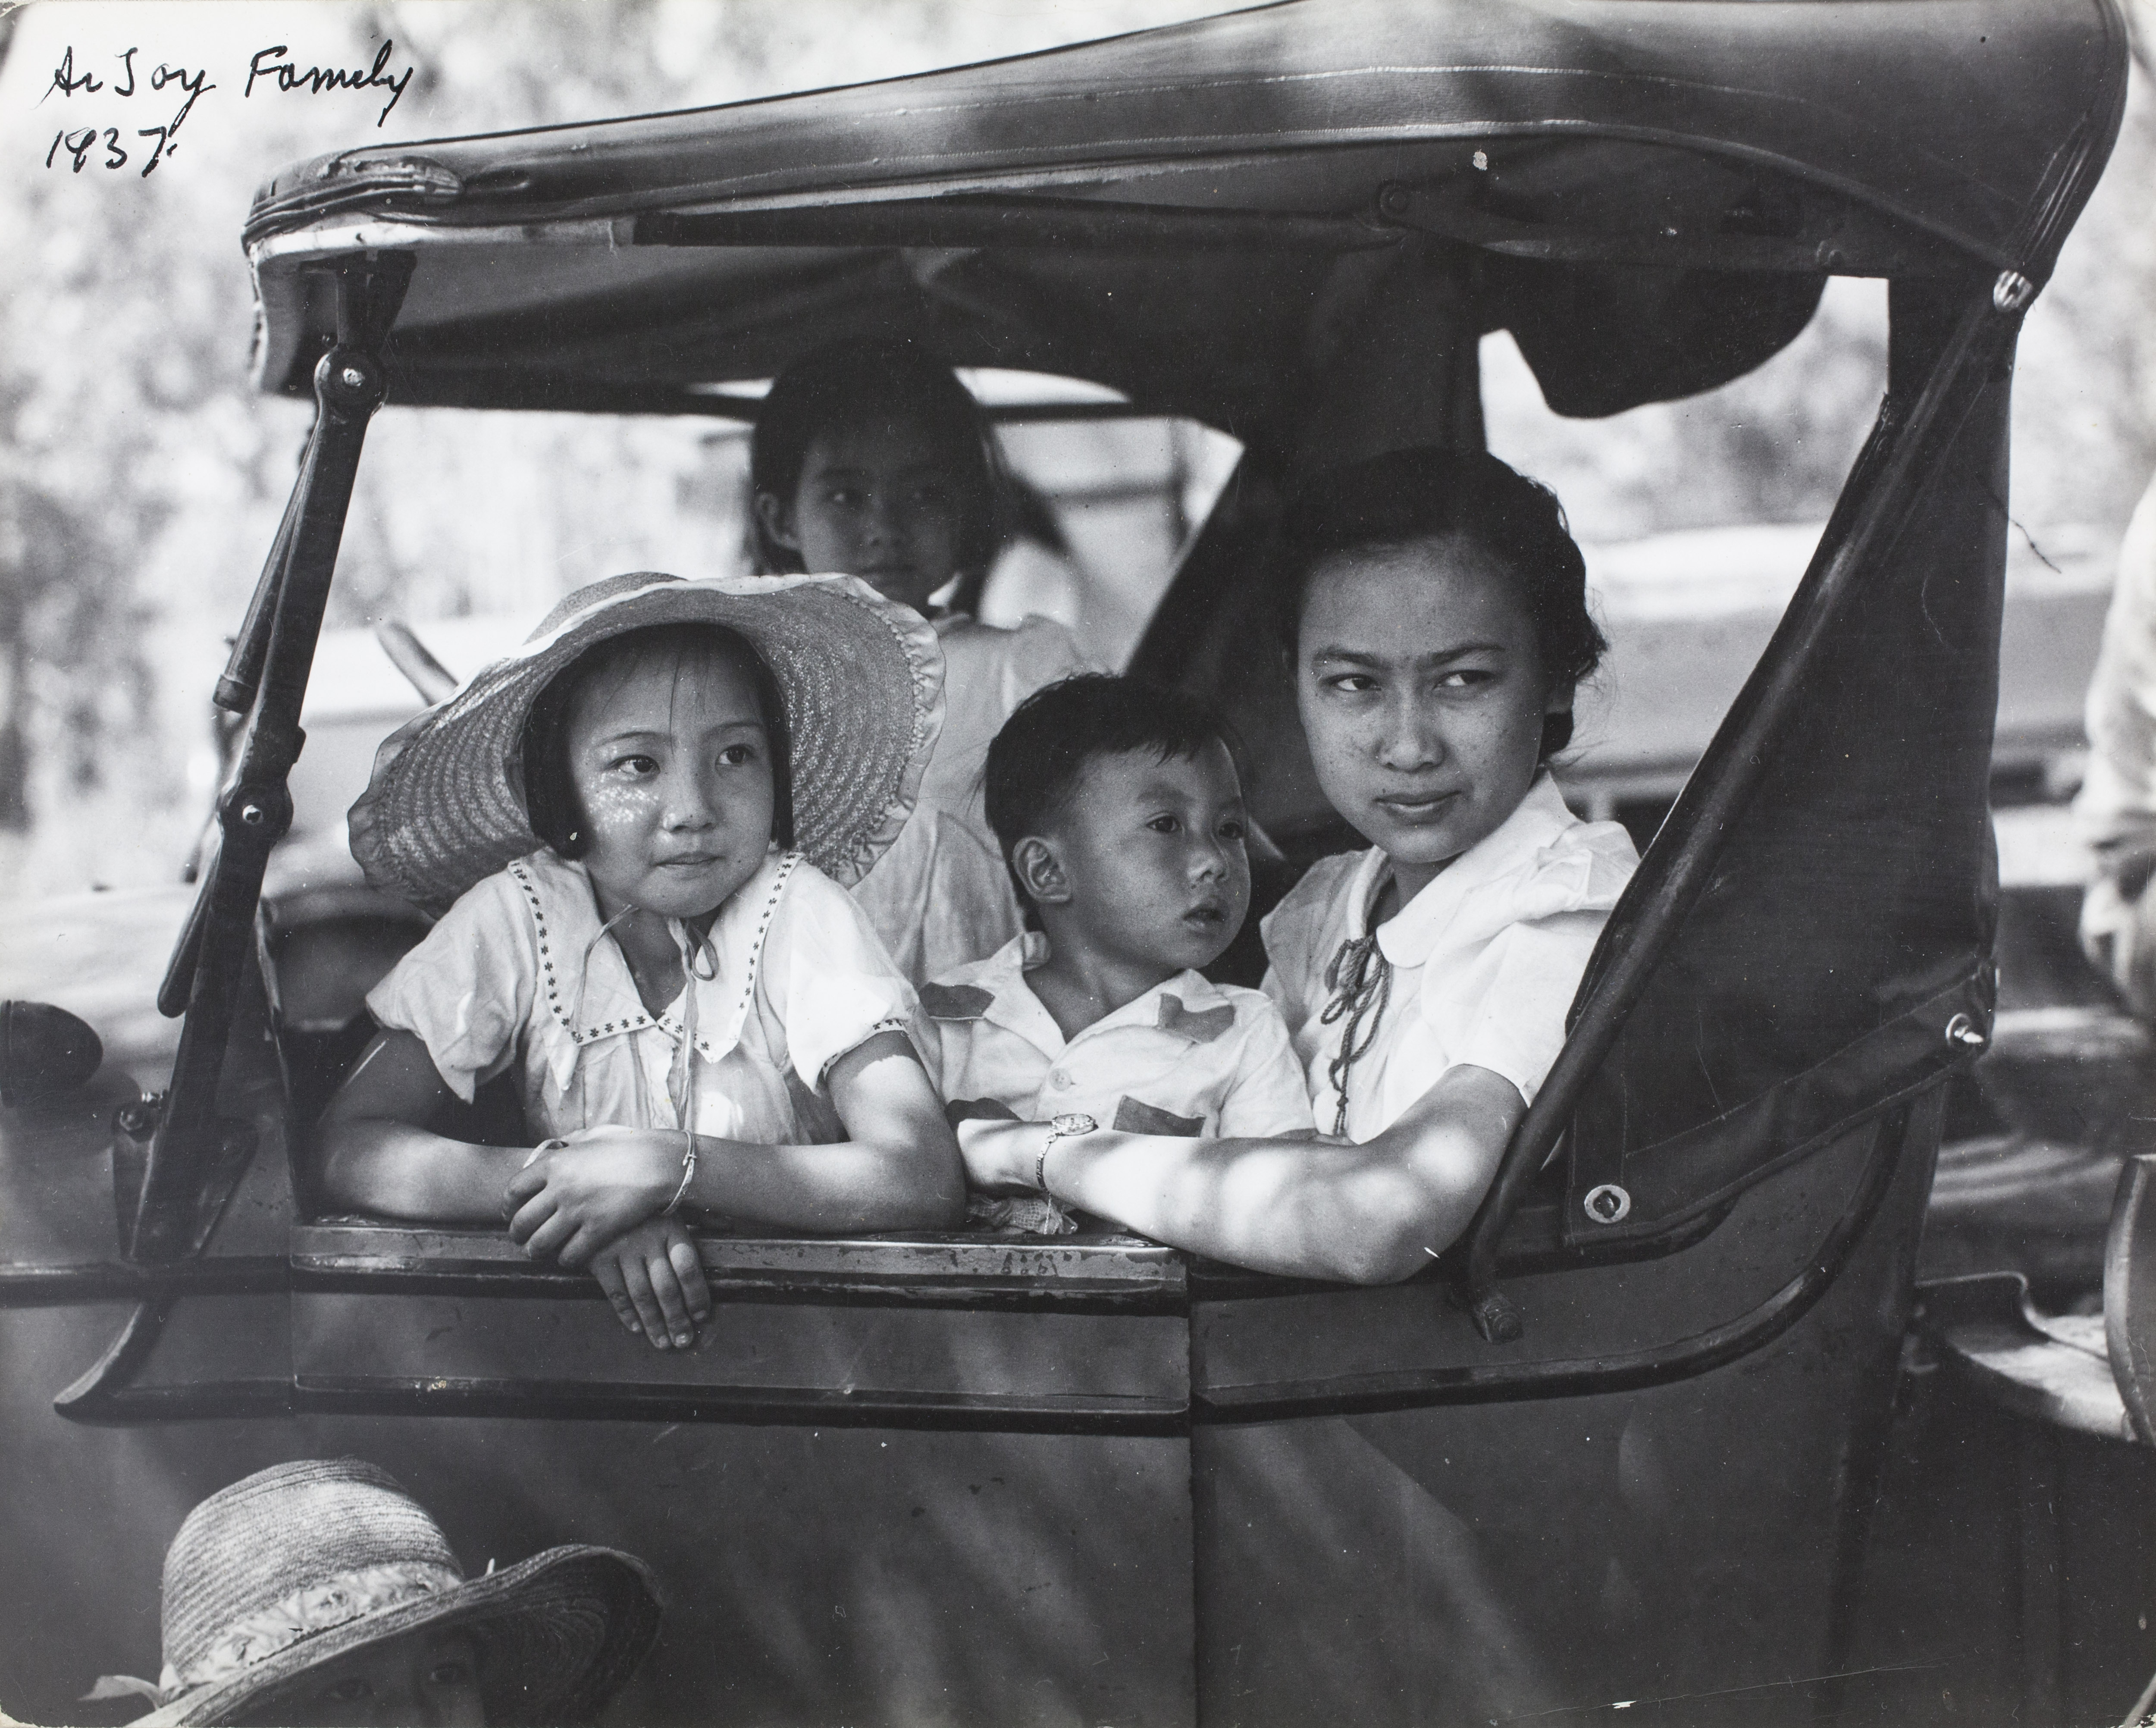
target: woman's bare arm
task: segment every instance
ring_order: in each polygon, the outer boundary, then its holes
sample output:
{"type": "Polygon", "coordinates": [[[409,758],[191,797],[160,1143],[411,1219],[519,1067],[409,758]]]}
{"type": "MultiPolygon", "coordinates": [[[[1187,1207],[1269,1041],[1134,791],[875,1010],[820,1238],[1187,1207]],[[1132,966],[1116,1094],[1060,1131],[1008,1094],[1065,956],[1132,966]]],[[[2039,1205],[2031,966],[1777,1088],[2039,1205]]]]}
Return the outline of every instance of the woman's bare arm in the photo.
{"type": "MultiPolygon", "coordinates": [[[[1450,1070],[1394,1125],[1370,1141],[1194,1139],[1102,1133],[1055,1141],[1045,1165],[1048,1189],[1058,1199],[1175,1247],[1260,1271],[1363,1283],[1392,1283],[1413,1274],[1466,1229],[1526,1108],[1517,1088],[1494,1072],[1464,1064],[1450,1070]]],[[[967,1123],[961,1134],[968,1169],[979,1186],[1030,1188],[1046,1129],[1040,1124],[967,1123]]]]}
{"type": "Polygon", "coordinates": [[[324,1197],[340,1208],[414,1221],[499,1227],[503,1221],[505,1187],[527,1155],[525,1150],[455,1141],[430,1127],[455,1099],[420,1039],[407,1031],[379,1032],[326,1108],[316,1130],[324,1197]]]}

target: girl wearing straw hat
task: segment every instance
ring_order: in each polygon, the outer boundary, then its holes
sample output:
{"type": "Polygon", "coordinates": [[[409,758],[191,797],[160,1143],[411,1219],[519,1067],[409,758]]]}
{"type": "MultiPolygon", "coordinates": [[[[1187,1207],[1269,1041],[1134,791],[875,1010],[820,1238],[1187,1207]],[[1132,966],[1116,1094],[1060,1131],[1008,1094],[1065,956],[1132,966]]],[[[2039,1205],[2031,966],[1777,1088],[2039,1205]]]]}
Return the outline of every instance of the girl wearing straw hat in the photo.
{"type": "Polygon", "coordinates": [[[824,1232],[945,1227],[959,1219],[964,1190],[956,1146],[917,1054],[916,1000],[844,887],[866,870],[904,823],[939,726],[942,663],[928,626],[849,576],[676,579],[644,573],[596,583],[563,599],[523,647],[390,738],[350,821],[353,851],[372,883],[444,915],[367,1000],[381,1030],[323,1116],[322,1185],[331,1205],[424,1221],[499,1222],[534,1255],[593,1268],[624,1326],[660,1348],[690,1345],[709,1298],[683,1214],[824,1232]],[[501,1072],[514,1073],[536,1149],[473,1144],[436,1130],[446,1107],[501,1072]]]}
{"type": "Polygon", "coordinates": [[[588,1722],[627,1680],[655,1641],[661,1612],[649,1572],[640,1561],[608,1548],[566,1545],[467,1580],[436,1522],[393,1479],[373,1465],[350,1458],[276,1464],[210,1495],[187,1515],[167,1553],[162,1584],[163,1672],[157,1684],[128,1676],[101,1676],[89,1700],[141,1695],[157,1706],[132,1728],[208,1728],[208,1725],[277,1724],[287,1728],[474,1728],[484,1724],[588,1722]]]}

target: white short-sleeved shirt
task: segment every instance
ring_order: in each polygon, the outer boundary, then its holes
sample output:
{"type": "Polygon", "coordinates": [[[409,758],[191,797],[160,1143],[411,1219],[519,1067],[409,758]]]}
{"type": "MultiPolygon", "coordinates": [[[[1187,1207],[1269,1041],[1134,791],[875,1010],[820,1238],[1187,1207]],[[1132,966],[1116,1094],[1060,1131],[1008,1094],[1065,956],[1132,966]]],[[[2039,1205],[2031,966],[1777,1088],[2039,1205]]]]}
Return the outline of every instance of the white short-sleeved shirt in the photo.
{"type": "Polygon", "coordinates": [[[2118,573],[2086,702],[2086,727],[2092,744],[2084,784],[2073,808],[2083,836],[2105,861],[2142,859],[2156,851],[2156,481],[2153,481],[2133,512],[2120,549],[2118,573]]]}
{"type": "Polygon", "coordinates": [[[697,1132],[756,1143],[788,1144],[844,1137],[824,1083],[830,1064],[880,1031],[901,1030],[924,1047],[915,996],[850,897],[798,854],[772,855],[721,908],[710,931],[716,975],[693,979],[665,1011],[654,1016],[641,1001],[625,957],[603,923],[585,869],[542,848],[469,889],[367,999],[377,1022],[418,1036],[451,1090],[469,1101],[477,1084],[516,1067],[529,1128],[536,1139],[600,1125],[682,1127],[667,1081],[682,1036],[688,990],[696,991],[696,1054],[690,1063],[697,1132]]]}
{"type": "Polygon", "coordinates": [[[896,838],[851,892],[900,970],[916,984],[978,960],[1017,935],[1023,926],[1009,872],[999,854],[963,820],[930,804],[917,806],[896,838]]]}
{"type": "Polygon", "coordinates": [[[1050,957],[1046,937],[1030,931],[985,960],[923,988],[920,1000],[937,1039],[942,1095],[952,1103],[986,1100],[1003,1106],[1024,1120],[1046,1120],[1062,1113],[1086,1113],[1101,1125],[1137,1133],[1196,1136],[1265,1137],[1312,1132],[1312,1121],[1301,1071],[1277,1010],[1261,991],[1213,984],[1194,970],[1184,970],[1066,1040],[1024,976],[1050,957]]]}
{"type": "MultiPolygon", "coordinates": [[[[1586,823],[1573,816],[1546,774],[1502,825],[1450,864],[1376,933],[1378,949],[1393,969],[1389,997],[1367,1048],[1351,1065],[1347,1082],[1347,1135],[1366,1141],[1389,1125],[1453,1066],[1470,1063],[1503,1075],[1530,1103],[1564,1042],[1566,1016],[1603,925],[1639,861],[1627,832],[1615,822],[1586,823]]],[[[1305,1070],[1318,1128],[1333,1129],[1340,1095],[1330,1074],[1348,1018],[1322,1019],[1332,995],[1325,975],[1343,944],[1366,933],[1368,910],[1388,877],[1387,856],[1377,849],[1321,860],[1264,921],[1267,993],[1280,1007],[1305,1070]]]]}
{"type": "Polygon", "coordinates": [[[921,784],[920,804],[937,806],[968,821],[993,846],[984,812],[982,780],[988,747],[1019,704],[1040,687],[1077,674],[1100,670],[1086,661],[1069,630],[1060,623],[1038,615],[1027,617],[1014,630],[987,625],[962,614],[933,620],[946,666],[944,723],[921,784]]]}
{"type": "Polygon", "coordinates": [[[1024,928],[1016,894],[983,810],[983,778],[988,747],[1015,707],[1037,688],[1093,669],[1063,625],[1036,615],[1009,630],[982,625],[969,616],[952,614],[932,621],[945,661],[944,717],[941,733],[921,783],[914,814],[896,840],[852,891],[901,969],[916,984],[991,955],[1024,928]]]}

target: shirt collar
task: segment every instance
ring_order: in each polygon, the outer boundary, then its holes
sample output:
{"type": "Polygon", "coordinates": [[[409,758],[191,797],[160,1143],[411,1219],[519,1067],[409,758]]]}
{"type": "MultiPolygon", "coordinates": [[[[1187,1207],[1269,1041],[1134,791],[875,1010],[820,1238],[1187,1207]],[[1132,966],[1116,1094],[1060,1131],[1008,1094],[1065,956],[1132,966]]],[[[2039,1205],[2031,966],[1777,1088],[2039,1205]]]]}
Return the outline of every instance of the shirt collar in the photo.
{"type": "Polygon", "coordinates": [[[989,993],[990,999],[978,1016],[1022,1037],[1050,1057],[1061,1052],[1065,1042],[1052,1016],[1025,982],[1024,972],[1044,964],[1050,956],[1045,934],[1028,929],[1012,939],[973,970],[971,983],[989,993]]]}
{"type": "Polygon", "coordinates": [[[1114,1028],[1140,1027],[1167,1031],[1194,1045],[1212,1041],[1234,1025],[1235,1007],[1218,988],[1194,969],[1185,969],[1149,990],[1096,1023],[1080,1036],[1114,1028]]]}
{"type": "MultiPolygon", "coordinates": [[[[1539,773],[1520,804],[1496,830],[1456,857],[1376,933],[1380,950],[1394,966],[1417,967],[1424,964],[1449,930],[1468,894],[1485,884],[1531,866],[1538,853],[1578,822],[1547,772],[1539,773]]],[[[1366,932],[1368,913],[1389,863],[1381,850],[1374,848],[1355,877],[1356,892],[1351,904],[1351,931],[1359,936],[1366,932]]]]}
{"type": "MultiPolygon", "coordinates": [[[[655,1016],[644,1006],[622,951],[610,933],[601,936],[602,920],[594,890],[583,864],[542,849],[507,867],[522,892],[537,927],[540,964],[539,988],[544,1007],[570,1036],[557,1059],[564,1084],[579,1047],[656,1026],[677,1041],[683,1034],[681,995],[655,1016]]],[[[719,1061],[737,1045],[755,989],[757,968],[773,908],[800,855],[772,853],[721,908],[708,934],[717,962],[712,978],[691,977],[686,987],[697,992],[696,1051],[707,1061],[719,1061]]]]}
{"type": "Polygon", "coordinates": [[[1194,1045],[1211,1041],[1233,1026],[1234,1005],[1216,986],[1195,970],[1186,969],[1065,1040],[1054,1018],[1028,984],[1024,974],[1047,962],[1050,951],[1045,933],[1026,930],[972,971],[970,982],[991,995],[978,1017],[1019,1035],[1052,1057],[1069,1045],[1104,1031],[1130,1027],[1158,1028],[1194,1045]]]}

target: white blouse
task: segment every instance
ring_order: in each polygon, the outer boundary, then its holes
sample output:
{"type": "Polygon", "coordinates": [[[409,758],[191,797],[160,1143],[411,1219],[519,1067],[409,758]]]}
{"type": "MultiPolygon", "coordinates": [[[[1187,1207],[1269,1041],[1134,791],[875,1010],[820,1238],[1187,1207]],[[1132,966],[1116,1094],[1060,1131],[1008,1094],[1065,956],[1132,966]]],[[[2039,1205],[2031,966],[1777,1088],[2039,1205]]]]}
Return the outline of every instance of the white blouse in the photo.
{"type": "Polygon", "coordinates": [[[1018,934],[1022,926],[1010,875],[998,851],[963,820],[926,802],[915,809],[898,836],[851,892],[901,972],[917,984],[966,965],[997,949],[1018,934]]]}
{"type": "Polygon", "coordinates": [[[684,1125],[668,1083],[683,1036],[690,990],[696,991],[695,1054],[689,1065],[697,1132],[764,1144],[833,1140],[844,1137],[824,1083],[830,1064],[882,1030],[904,1031],[917,1048],[932,1047],[916,1022],[917,1002],[850,897],[798,854],[773,854],[721,908],[709,933],[716,965],[711,979],[691,975],[680,996],[655,1016],[643,1005],[624,953],[603,926],[593,890],[583,867],[542,848],[469,889],[367,999],[377,1022],[418,1036],[450,1089],[469,1101],[476,1085],[516,1066],[529,1129],[536,1140],[602,1124],[678,1128],[684,1125]]]}
{"type": "Polygon", "coordinates": [[[1013,630],[987,625],[961,614],[933,620],[946,666],[944,723],[919,789],[921,804],[939,807],[966,820],[993,844],[983,806],[983,777],[988,746],[1014,710],[1033,692],[1071,676],[1100,670],[1087,661],[1066,627],[1046,617],[1029,616],[1013,630]]]}
{"type": "Polygon", "coordinates": [[[902,972],[917,984],[988,957],[1019,934],[1023,921],[1015,892],[983,809],[983,781],[988,747],[1014,708],[1034,690],[1075,674],[1092,671],[1066,628],[1053,620],[1033,615],[1009,630],[983,625],[968,616],[952,614],[933,621],[946,666],[943,726],[921,781],[914,814],[897,838],[852,892],[902,972]]]}
{"type": "MultiPolygon", "coordinates": [[[[1584,822],[1571,814],[1551,779],[1543,774],[1506,822],[1449,865],[1376,933],[1378,950],[1392,968],[1389,994],[1373,1031],[1366,1016],[1356,1041],[1370,1040],[1347,1071],[1346,1134],[1366,1141],[1391,1124],[1451,1067],[1469,1063],[1502,1074],[1530,1103],[1564,1043],[1566,1016],[1602,928],[1639,861],[1620,824],[1584,822]]],[[[1270,965],[1264,985],[1281,1009],[1304,1067],[1319,1129],[1332,1132],[1342,1096],[1331,1072],[1351,1016],[1323,1017],[1335,995],[1325,976],[1344,944],[1366,934],[1368,909],[1386,880],[1390,861],[1375,849],[1320,860],[1263,922],[1270,965]]]]}

